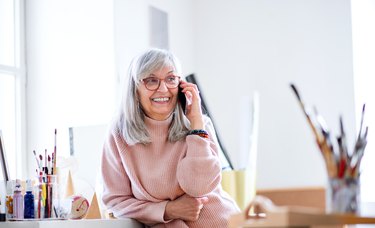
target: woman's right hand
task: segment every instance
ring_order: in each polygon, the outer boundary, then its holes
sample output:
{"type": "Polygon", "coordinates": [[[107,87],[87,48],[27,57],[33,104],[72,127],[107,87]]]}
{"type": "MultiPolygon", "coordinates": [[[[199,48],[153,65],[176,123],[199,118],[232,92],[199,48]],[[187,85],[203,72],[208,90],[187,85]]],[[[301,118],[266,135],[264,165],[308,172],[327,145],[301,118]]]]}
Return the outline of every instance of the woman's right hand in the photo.
{"type": "Polygon", "coordinates": [[[187,103],[186,107],[186,111],[185,115],[189,120],[191,125],[191,129],[204,129],[204,124],[202,111],[201,104],[201,99],[199,93],[198,87],[195,84],[181,80],[180,82],[181,92],[183,92],[186,98],[187,103]]]}
{"type": "Polygon", "coordinates": [[[198,198],[192,197],[186,194],[185,194],[180,197],[172,201],[169,201],[166,206],[165,210],[164,219],[167,220],[180,219],[186,221],[196,221],[199,217],[200,212],[204,205],[208,202],[208,198],[206,197],[202,197],[198,198]]]}

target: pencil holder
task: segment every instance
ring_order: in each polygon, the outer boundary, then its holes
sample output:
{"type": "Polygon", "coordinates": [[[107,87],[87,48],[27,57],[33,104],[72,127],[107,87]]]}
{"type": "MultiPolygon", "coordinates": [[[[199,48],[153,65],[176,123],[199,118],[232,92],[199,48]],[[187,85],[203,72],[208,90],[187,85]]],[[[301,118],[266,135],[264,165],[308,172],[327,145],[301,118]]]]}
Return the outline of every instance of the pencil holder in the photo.
{"type": "Polygon", "coordinates": [[[57,212],[59,201],[59,194],[57,182],[57,175],[44,175],[42,176],[38,176],[38,180],[35,189],[35,218],[41,219],[50,218],[57,218],[60,216],[57,212]]]}
{"type": "Polygon", "coordinates": [[[360,183],[359,178],[330,178],[329,181],[327,191],[327,208],[328,212],[333,213],[346,213],[359,214],[360,183]]]}

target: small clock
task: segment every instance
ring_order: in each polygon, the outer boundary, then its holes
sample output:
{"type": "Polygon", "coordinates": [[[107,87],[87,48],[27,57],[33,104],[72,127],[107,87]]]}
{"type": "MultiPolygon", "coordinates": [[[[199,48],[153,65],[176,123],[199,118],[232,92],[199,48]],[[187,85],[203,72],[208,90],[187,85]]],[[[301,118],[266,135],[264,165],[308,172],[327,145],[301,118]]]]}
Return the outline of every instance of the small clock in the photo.
{"type": "Polygon", "coordinates": [[[85,216],[87,212],[89,207],[89,203],[87,199],[82,196],[72,196],[72,206],[70,216],[71,219],[81,219],[85,216]]]}

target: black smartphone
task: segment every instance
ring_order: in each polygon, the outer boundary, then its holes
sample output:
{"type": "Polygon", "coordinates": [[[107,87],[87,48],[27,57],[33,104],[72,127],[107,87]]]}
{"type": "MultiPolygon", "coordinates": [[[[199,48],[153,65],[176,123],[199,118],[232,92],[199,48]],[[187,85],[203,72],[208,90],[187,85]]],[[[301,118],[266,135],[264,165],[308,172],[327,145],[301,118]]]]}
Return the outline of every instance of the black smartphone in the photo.
{"type": "Polygon", "coordinates": [[[184,114],[186,113],[186,99],[185,95],[182,91],[182,89],[179,85],[178,92],[178,99],[180,103],[183,110],[184,114]]]}

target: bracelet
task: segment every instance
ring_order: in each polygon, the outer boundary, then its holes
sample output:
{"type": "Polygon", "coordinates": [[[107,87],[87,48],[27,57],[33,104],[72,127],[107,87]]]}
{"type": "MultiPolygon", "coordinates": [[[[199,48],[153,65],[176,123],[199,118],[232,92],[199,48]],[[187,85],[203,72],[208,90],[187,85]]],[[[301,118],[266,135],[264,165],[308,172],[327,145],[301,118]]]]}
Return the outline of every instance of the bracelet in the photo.
{"type": "Polygon", "coordinates": [[[209,138],[209,136],[208,132],[202,129],[194,129],[196,130],[192,130],[188,132],[188,135],[197,135],[203,138],[209,138]]]}

